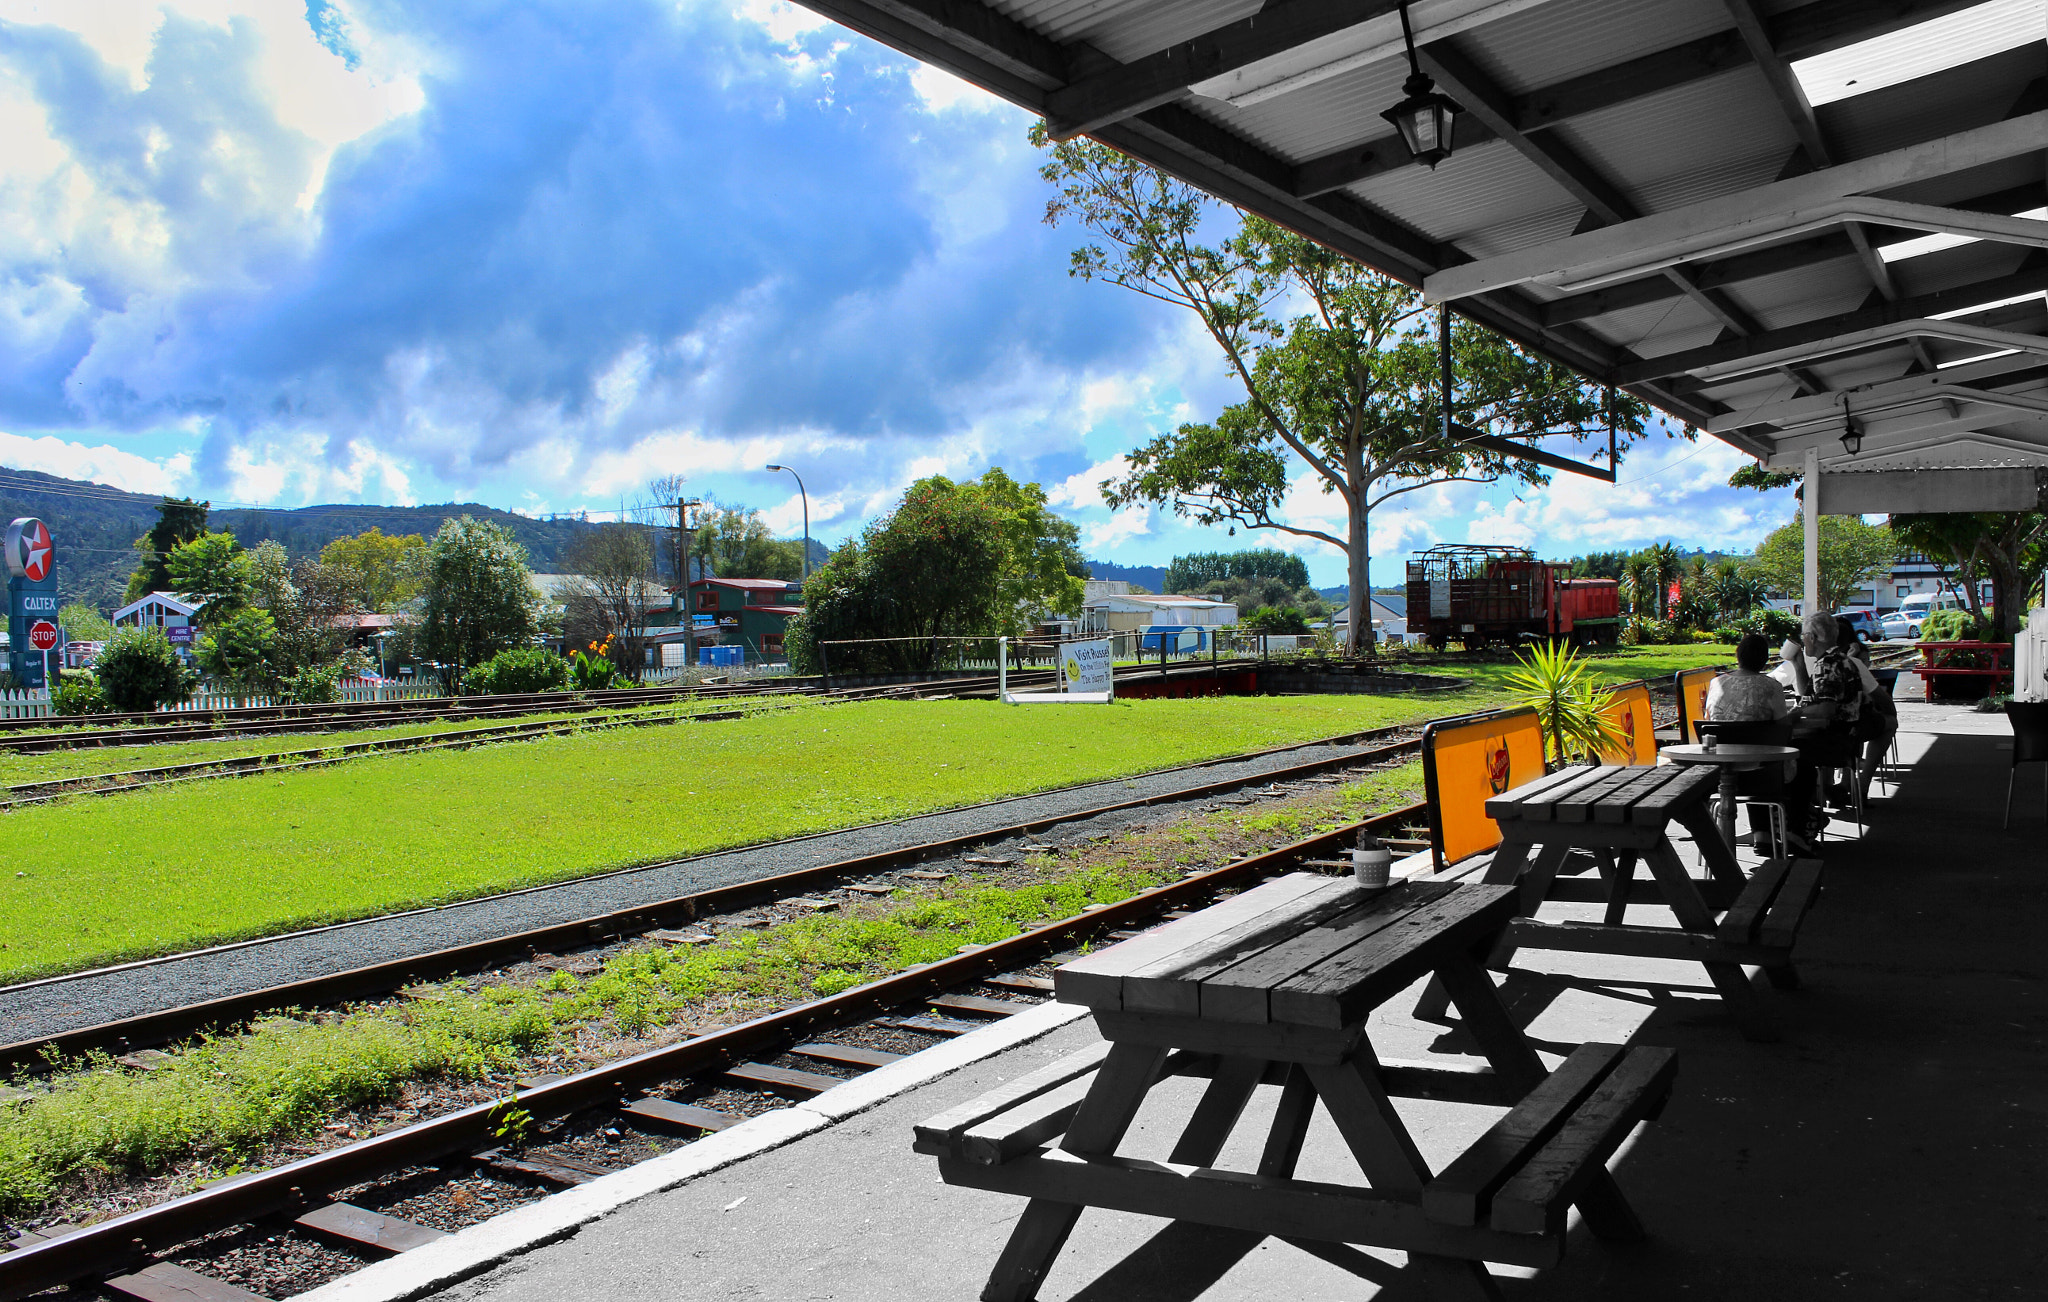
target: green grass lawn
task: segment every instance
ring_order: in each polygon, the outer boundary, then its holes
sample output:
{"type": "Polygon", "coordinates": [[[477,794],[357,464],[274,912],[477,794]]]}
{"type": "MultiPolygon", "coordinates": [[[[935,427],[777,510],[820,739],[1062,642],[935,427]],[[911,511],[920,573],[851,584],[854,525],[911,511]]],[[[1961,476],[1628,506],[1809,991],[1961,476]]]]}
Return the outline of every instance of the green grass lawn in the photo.
{"type": "MultiPolygon", "coordinates": [[[[435,734],[514,723],[591,718],[588,712],[556,712],[482,719],[434,720],[377,728],[319,730],[144,745],[95,747],[33,753],[0,752],[0,786],[169,766],[178,764],[337,747],[373,740],[435,734]]],[[[636,708],[625,713],[664,715],[682,711],[694,713],[743,709],[772,709],[807,703],[807,698],[672,703],[636,708]]]]}
{"type": "Polygon", "coordinates": [[[1469,709],[1485,702],[1470,692],[1448,697],[1343,696],[1122,702],[1110,707],[1007,707],[984,702],[865,702],[689,727],[618,730],[471,749],[365,758],[331,768],[65,800],[0,814],[11,865],[0,877],[0,981],[553,881],[602,870],[1147,770],[1210,757],[1469,709]]]}

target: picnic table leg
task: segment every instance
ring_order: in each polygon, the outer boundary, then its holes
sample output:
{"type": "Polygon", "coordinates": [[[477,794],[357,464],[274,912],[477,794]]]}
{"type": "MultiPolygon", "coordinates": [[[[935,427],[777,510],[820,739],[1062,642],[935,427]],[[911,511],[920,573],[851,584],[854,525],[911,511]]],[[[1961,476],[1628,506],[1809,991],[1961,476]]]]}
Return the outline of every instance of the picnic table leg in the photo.
{"type": "Polygon", "coordinates": [[[1700,805],[1678,815],[1677,820],[1692,836],[1710,873],[1715,889],[1710,903],[1717,908],[1726,908],[1747,884],[1748,880],[1728,843],[1724,842],[1700,805]]]}
{"type": "MultiPolygon", "coordinates": [[[[1714,917],[1669,841],[1662,839],[1646,858],[1664,893],[1665,899],[1683,929],[1710,937],[1716,934],[1714,917]]],[[[1774,1024],[1739,962],[1706,959],[1702,964],[1748,1040],[1770,1042],[1779,1038],[1774,1024]]]]}
{"type": "MultiPolygon", "coordinates": [[[[1080,1157],[1111,1153],[1129,1127],[1165,1060],[1167,1050],[1119,1042],[1110,1049],[1059,1147],[1080,1157]]],[[[1030,1200],[1000,1255],[981,1296],[983,1302],[1031,1302],[1082,1211],[1082,1206],[1034,1197],[1030,1200]]]]}
{"type": "MultiPolygon", "coordinates": [[[[1379,1080],[1371,1048],[1362,1044],[1357,1056],[1337,1066],[1308,1065],[1308,1073],[1354,1157],[1375,1193],[1418,1199],[1433,1174],[1400,1119],[1379,1080]]],[[[1410,1251],[1408,1260],[1438,1302],[1503,1302],[1501,1294],[1482,1262],[1410,1251]]]]}
{"type": "MultiPolygon", "coordinates": [[[[1498,1077],[1520,1094],[1527,1094],[1550,1074],[1521,1029],[1513,1020],[1486,970],[1465,955],[1449,959],[1439,970],[1453,994],[1468,1027],[1498,1077]]],[[[1643,1227],[1611,1174],[1603,1171],[1595,1175],[1575,1201],[1590,1231],[1605,1241],[1634,1242],[1644,1238],[1643,1227]]]]}
{"type": "Polygon", "coordinates": [[[1290,1070],[1282,1089],[1282,1094],[1257,1171],[1258,1175],[1285,1178],[1293,1174],[1302,1149],[1316,1100],[1314,1087],[1304,1068],[1295,1064],[1290,1070]]]}
{"type": "MultiPolygon", "coordinates": [[[[1533,847],[1532,842],[1517,840],[1504,840],[1489,864],[1483,877],[1483,884],[1498,885],[1514,884],[1533,847]]],[[[1441,1021],[1451,1001],[1440,980],[1433,974],[1412,1014],[1422,1020],[1441,1021]]]]}
{"type": "Polygon", "coordinates": [[[1209,1167],[1216,1158],[1265,1072],[1268,1063],[1261,1059],[1225,1057],[1218,1061],[1215,1074],[1168,1159],[1172,1163],[1209,1167]]]}
{"type": "Polygon", "coordinates": [[[1624,850],[1615,856],[1604,850],[1599,855],[1602,875],[1609,887],[1609,895],[1603,916],[1603,924],[1612,926],[1624,924],[1635,872],[1640,857],[1632,850],[1624,850]]]}
{"type": "MultiPolygon", "coordinates": [[[[1547,895],[1562,866],[1569,856],[1571,847],[1559,843],[1543,846],[1534,864],[1521,878],[1518,911],[1522,917],[1534,917],[1547,895]]],[[[1507,933],[1503,932],[1485,966],[1504,972],[1511,964],[1516,948],[1507,938],[1507,933]]]]}

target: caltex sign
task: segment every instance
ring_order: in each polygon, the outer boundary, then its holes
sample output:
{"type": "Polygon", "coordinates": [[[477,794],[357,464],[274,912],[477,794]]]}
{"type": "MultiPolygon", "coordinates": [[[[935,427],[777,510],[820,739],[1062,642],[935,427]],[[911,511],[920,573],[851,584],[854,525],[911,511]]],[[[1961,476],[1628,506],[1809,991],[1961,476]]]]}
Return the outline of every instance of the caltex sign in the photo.
{"type": "Polygon", "coordinates": [[[45,651],[54,649],[61,637],[56,622],[58,603],[54,542],[48,526],[38,518],[16,518],[7,528],[0,550],[4,550],[8,579],[7,583],[10,648],[9,667],[18,684],[32,688],[44,686],[45,651]]]}
{"type": "Polygon", "coordinates": [[[5,545],[10,576],[26,579],[31,583],[41,583],[48,577],[52,567],[53,547],[50,532],[40,519],[23,518],[15,520],[8,530],[5,545]]]}

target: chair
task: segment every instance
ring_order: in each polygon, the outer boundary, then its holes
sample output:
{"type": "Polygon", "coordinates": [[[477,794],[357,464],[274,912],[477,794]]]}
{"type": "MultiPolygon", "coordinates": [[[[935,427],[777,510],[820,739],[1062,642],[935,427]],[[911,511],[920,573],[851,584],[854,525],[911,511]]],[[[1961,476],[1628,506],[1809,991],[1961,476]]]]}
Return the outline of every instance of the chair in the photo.
{"type": "MultiPolygon", "coordinates": [[[[2048,762],[2048,701],[2029,701],[2009,700],[2004,707],[2014,733],[2012,767],[2009,775],[2004,827],[2009,829],[2014,786],[2019,765],[2028,762],[2048,762]]],[[[2048,791],[2044,791],[2044,810],[2048,810],[2048,791]]]]}
{"type": "MultiPolygon", "coordinates": [[[[1767,765],[1751,772],[1736,775],[1737,799],[1740,803],[1766,811],[1771,842],[1767,858],[1778,858],[1790,853],[1787,837],[1788,817],[1783,797],[1785,784],[1781,769],[1774,765],[1767,765]]],[[[1791,719],[1742,721],[1697,721],[1693,726],[1702,739],[1713,737],[1718,744],[1743,745],[1748,744],[1790,746],[1793,727],[1791,719]]],[[[1713,799],[1717,807],[1719,798],[1717,794],[1713,799]]]]}

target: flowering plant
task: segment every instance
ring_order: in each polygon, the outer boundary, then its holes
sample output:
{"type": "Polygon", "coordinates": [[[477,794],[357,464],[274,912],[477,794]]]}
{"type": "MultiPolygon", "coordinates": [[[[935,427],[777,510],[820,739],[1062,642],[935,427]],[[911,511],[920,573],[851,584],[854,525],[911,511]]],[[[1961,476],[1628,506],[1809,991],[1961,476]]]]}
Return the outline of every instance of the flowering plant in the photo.
{"type": "Polygon", "coordinates": [[[620,675],[620,667],[609,659],[614,636],[608,633],[602,642],[591,641],[586,648],[575,651],[571,658],[571,671],[574,688],[581,690],[601,690],[613,687],[620,675]]]}

